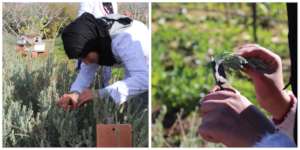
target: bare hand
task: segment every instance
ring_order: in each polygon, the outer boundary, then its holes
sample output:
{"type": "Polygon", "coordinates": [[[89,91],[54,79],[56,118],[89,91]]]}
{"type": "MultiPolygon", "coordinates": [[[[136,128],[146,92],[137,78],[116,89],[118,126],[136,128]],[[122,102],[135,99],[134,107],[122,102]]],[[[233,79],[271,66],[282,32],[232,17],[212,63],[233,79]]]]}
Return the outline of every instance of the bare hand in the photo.
{"type": "Polygon", "coordinates": [[[77,93],[73,93],[69,94],[65,94],[61,97],[57,103],[59,107],[60,106],[61,107],[66,111],[71,108],[72,110],[73,108],[73,110],[77,108],[77,104],[79,96],[77,93]]]}
{"type": "Polygon", "coordinates": [[[79,100],[78,107],[82,106],[84,104],[89,102],[93,100],[94,97],[93,92],[93,91],[89,89],[84,89],[86,90],[83,90],[79,97],[79,100]]]}
{"type": "Polygon", "coordinates": [[[282,71],[282,65],[281,58],[277,55],[269,50],[254,44],[248,44],[239,48],[237,53],[242,56],[246,58],[254,58],[259,59],[265,63],[268,67],[270,71],[267,73],[263,73],[256,70],[250,67],[246,67],[244,71],[249,75],[253,82],[255,87],[256,93],[256,97],[260,106],[272,114],[275,119],[280,119],[285,115],[288,110],[290,102],[289,96],[283,90],[284,87],[282,71]]]}
{"type": "Polygon", "coordinates": [[[237,146],[241,147],[252,146],[259,141],[261,137],[268,133],[273,133],[275,130],[274,125],[257,109],[244,97],[239,94],[233,90],[217,90],[205,96],[201,103],[200,113],[202,117],[202,121],[200,126],[198,132],[204,139],[208,141],[217,143],[221,142],[227,146],[237,146]]]}

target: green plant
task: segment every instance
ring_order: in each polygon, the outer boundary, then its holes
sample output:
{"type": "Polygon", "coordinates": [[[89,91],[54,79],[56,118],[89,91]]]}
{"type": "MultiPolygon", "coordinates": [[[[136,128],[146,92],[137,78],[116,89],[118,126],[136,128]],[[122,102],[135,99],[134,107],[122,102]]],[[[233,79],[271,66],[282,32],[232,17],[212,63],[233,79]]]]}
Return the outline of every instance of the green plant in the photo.
{"type": "MultiPolygon", "coordinates": [[[[96,139],[95,130],[96,123],[104,123],[111,118],[111,123],[128,123],[132,125],[133,129],[133,146],[138,147],[146,147],[148,144],[148,93],[144,93],[131,99],[121,106],[116,106],[109,98],[105,99],[94,99],[93,102],[75,111],[64,111],[56,106],[56,102],[62,94],[69,91],[69,87],[76,77],[75,66],[74,61],[69,61],[64,52],[62,40],[58,37],[62,28],[77,17],[79,3],[4,3],[3,12],[3,120],[3,145],[6,147],[94,147],[96,139]],[[43,37],[48,51],[50,56],[37,58],[23,57],[16,53],[15,48],[16,36],[24,34],[37,34],[43,37]]],[[[139,19],[147,24],[148,18],[148,3],[121,3],[119,6],[121,11],[128,9],[133,13],[135,19],[139,19]]],[[[124,71],[120,69],[113,69],[111,82],[115,82],[123,77],[124,71]]],[[[91,88],[98,89],[101,82],[99,79],[101,67],[91,88]]]]}
{"type": "MultiPolygon", "coordinates": [[[[253,30],[251,25],[253,20],[251,19],[252,13],[248,3],[243,3],[156,3],[152,5],[152,92],[152,106],[153,114],[166,111],[165,115],[161,115],[153,117],[155,122],[152,127],[152,131],[158,131],[153,135],[153,143],[157,146],[181,146],[177,142],[183,140],[181,136],[175,134],[167,136],[163,133],[170,131],[171,126],[175,124],[177,117],[177,113],[184,109],[181,120],[184,120],[195,112],[195,107],[198,103],[216,83],[215,83],[211,67],[208,65],[213,55],[217,60],[217,54],[223,54],[223,50],[229,50],[227,55],[231,54],[236,47],[248,43],[253,43],[253,30]],[[167,126],[163,123],[173,117],[174,123],[167,126]],[[165,111],[162,106],[167,108],[165,111]]],[[[285,83],[289,78],[289,59],[287,35],[288,31],[287,24],[286,3],[257,3],[258,9],[257,27],[256,31],[258,38],[258,44],[265,46],[281,57],[283,61],[283,70],[285,83]]],[[[244,60],[239,58],[233,57],[233,61],[226,65],[235,67],[229,69],[227,79],[233,87],[250,100],[254,105],[258,106],[256,99],[254,86],[248,77],[236,71],[241,68],[244,60]]],[[[247,62],[260,64],[261,62],[252,62],[248,58],[247,62]]],[[[197,116],[200,120],[202,116],[197,116]]],[[[200,138],[200,143],[203,142],[200,138]]]]}
{"type": "Polygon", "coordinates": [[[245,58],[241,56],[231,53],[225,53],[215,57],[217,58],[213,61],[216,61],[217,64],[222,65],[220,64],[224,65],[225,69],[228,71],[239,71],[245,67],[245,65],[250,65],[248,66],[258,71],[265,72],[269,72],[268,66],[262,60],[255,58],[245,58]]]}
{"type": "Polygon", "coordinates": [[[165,130],[162,124],[164,117],[165,116],[167,112],[167,107],[162,105],[160,113],[152,125],[152,146],[155,147],[223,147],[223,145],[221,144],[216,144],[204,141],[197,133],[199,127],[201,123],[201,118],[198,113],[198,109],[196,106],[196,111],[193,112],[184,119],[182,117],[182,111],[176,114],[178,116],[174,125],[171,129],[165,130]]]}
{"type": "Polygon", "coordinates": [[[266,63],[265,64],[262,60],[255,58],[245,58],[236,54],[230,53],[224,53],[219,55],[210,62],[210,63],[212,67],[213,73],[217,84],[222,88],[222,85],[226,83],[227,81],[226,73],[224,72],[239,72],[247,66],[252,68],[258,71],[263,73],[267,73],[271,71],[270,70],[266,63]]]}
{"type": "MultiPolygon", "coordinates": [[[[97,123],[106,123],[102,121],[109,116],[112,116],[112,123],[130,123],[133,127],[133,145],[137,147],[146,147],[148,144],[148,93],[134,97],[124,104],[120,106],[116,106],[110,99],[94,99],[93,102],[86,105],[77,110],[64,111],[55,104],[62,94],[69,91],[69,87],[76,77],[76,73],[74,67],[74,63],[70,61],[63,61],[68,58],[59,55],[59,59],[54,59],[58,47],[62,46],[58,44],[51,52],[47,58],[44,57],[33,59],[29,57],[23,57],[14,51],[15,37],[4,32],[3,57],[3,123],[3,147],[94,147],[96,142],[95,127],[97,123]]],[[[94,88],[100,81],[96,79],[93,85],[94,88]]],[[[115,77],[116,80],[120,78],[115,77]]]]}

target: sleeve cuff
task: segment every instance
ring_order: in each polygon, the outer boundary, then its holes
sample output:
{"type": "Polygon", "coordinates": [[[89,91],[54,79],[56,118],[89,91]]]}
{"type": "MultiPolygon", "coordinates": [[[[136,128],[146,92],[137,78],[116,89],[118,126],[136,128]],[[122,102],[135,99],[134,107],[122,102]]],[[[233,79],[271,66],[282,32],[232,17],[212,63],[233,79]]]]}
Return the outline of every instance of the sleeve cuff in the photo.
{"type": "Polygon", "coordinates": [[[122,95],[118,94],[117,95],[112,92],[114,91],[110,92],[107,88],[103,88],[103,89],[98,90],[98,95],[100,99],[105,99],[103,100],[111,99],[113,100],[115,104],[120,105],[125,102],[127,97],[122,95]]]}
{"type": "Polygon", "coordinates": [[[279,122],[275,122],[275,121],[276,120],[272,119],[275,124],[276,124],[276,128],[280,131],[284,133],[290,137],[292,139],[293,139],[294,125],[296,112],[297,102],[297,98],[291,93],[293,92],[288,92],[288,94],[290,97],[292,101],[292,105],[291,105],[290,109],[283,119],[283,120],[279,122]]]}
{"type": "Polygon", "coordinates": [[[268,134],[262,137],[262,139],[253,146],[255,147],[296,147],[295,143],[285,134],[280,132],[275,132],[277,133],[269,134],[268,134]]]}

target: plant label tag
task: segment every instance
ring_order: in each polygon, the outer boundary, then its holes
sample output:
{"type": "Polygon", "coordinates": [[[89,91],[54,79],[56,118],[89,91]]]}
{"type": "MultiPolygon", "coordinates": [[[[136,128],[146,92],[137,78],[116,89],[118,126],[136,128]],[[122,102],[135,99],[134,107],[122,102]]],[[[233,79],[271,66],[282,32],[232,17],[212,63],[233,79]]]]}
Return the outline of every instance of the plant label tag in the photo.
{"type": "Polygon", "coordinates": [[[129,124],[97,124],[96,129],[96,146],[99,147],[132,147],[132,126],[129,124]]]}

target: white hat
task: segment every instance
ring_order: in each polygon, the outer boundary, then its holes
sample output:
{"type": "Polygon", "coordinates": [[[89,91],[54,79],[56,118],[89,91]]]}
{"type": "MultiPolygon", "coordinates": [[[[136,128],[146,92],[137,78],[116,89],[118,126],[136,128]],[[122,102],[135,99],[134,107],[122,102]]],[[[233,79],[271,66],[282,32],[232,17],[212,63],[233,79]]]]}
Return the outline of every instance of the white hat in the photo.
{"type": "Polygon", "coordinates": [[[104,2],[100,0],[88,0],[83,2],[82,2],[79,9],[78,16],[79,16],[85,12],[88,12],[92,14],[97,18],[99,18],[105,16],[109,14],[117,14],[118,12],[117,2],[110,2],[112,5],[113,13],[108,13],[103,4],[104,2]]]}

